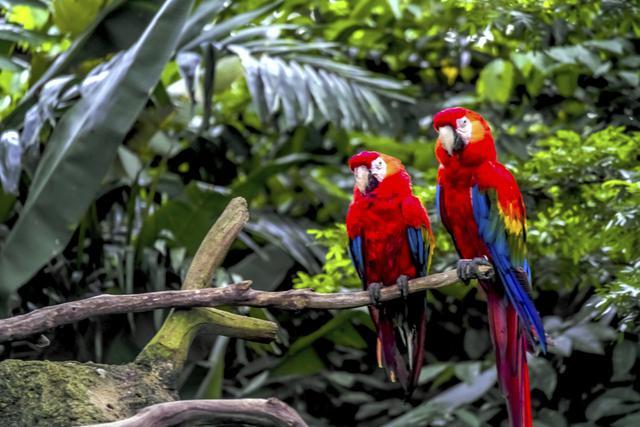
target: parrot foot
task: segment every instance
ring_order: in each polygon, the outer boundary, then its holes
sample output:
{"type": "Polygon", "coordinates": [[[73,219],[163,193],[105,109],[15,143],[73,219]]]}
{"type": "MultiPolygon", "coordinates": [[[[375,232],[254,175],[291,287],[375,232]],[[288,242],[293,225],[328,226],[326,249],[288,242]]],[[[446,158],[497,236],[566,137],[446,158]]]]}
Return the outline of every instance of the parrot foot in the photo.
{"type": "Polygon", "coordinates": [[[458,277],[459,277],[461,281],[468,285],[471,279],[486,280],[491,280],[494,276],[494,272],[493,268],[487,271],[479,268],[482,266],[487,266],[492,267],[492,265],[486,257],[477,257],[470,260],[468,259],[462,259],[458,261],[457,268],[458,277]]]}
{"type": "Polygon", "coordinates": [[[382,304],[380,300],[381,300],[381,292],[382,284],[378,282],[372,282],[374,283],[370,283],[367,289],[368,292],[371,300],[376,307],[378,307],[382,304]]]}
{"type": "Polygon", "coordinates": [[[404,275],[400,275],[397,279],[396,284],[399,288],[402,299],[406,301],[408,299],[409,295],[409,291],[408,276],[404,275]]]}

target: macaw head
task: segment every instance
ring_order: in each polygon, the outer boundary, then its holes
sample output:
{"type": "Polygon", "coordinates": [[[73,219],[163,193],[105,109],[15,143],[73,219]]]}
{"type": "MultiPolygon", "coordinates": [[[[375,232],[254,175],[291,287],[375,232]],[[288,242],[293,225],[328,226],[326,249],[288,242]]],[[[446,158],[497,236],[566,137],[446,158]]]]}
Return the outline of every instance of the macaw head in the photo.
{"type": "Polygon", "coordinates": [[[489,125],[479,113],[460,107],[446,108],[434,116],[434,128],[439,134],[436,146],[436,155],[441,163],[446,164],[452,157],[456,157],[460,162],[469,164],[478,163],[484,160],[494,160],[496,156],[493,139],[489,125]]]}
{"type": "Polygon", "coordinates": [[[354,175],[355,181],[355,186],[363,195],[372,192],[382,183],[405,170],[400,160],[391,156],[373,151],[363,151],[351,157],[349,161],[349,166],[354,175]]]}

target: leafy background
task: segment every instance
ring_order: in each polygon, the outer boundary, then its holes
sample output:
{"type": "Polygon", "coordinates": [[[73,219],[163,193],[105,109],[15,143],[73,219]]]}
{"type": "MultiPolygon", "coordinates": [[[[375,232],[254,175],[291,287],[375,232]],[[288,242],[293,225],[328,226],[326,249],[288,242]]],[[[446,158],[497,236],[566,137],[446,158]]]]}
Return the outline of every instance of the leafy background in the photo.
{"type": "MultiPolygon", "coordinates": [[[[345,160],[358,149],[376,149],[403,159],[414,179],[416,191],[431,211],[439,243],[432,272],[450,268],[456,260],[450,240],[433,215],[436,167],[430,118],[442,107],[462,105],[481,111],[492,125],[501,158],[516,175],[525,195],[537,305],[555,345],[552,355],[530,358],[536,426],[636,426],[640,421],[639,347],[640,149],[640,24],[638,3],[628,1],[414,1],[392,0],[247,2],[131,0],[1,0],[0,5],[0,184],[0,291],[4,316],[100,293],[126,293],[177,288],[201,238],[231,196],[246,197],[253,217],[216,278],[216,286],[242,278],[253,279],[257,288],[272,291],[304,286],[330,292],[359,286],[346,253],[343,222],[352,184],[345,160]],[[163,19],[150,20],[164,6],[163,19]]],[[[410,402],[403,402],[398,387],[389,384],[375,364],[372,327],[365,310],[286,312],[253,309],[242,312],[279,321],[283,328],[278,344],[262,345],[221,337],[198,338],[179,383],[182,398],[277,396],[296,408],[311,425],[431,425],[476,426],[505,424],[506,412],[496,384],[484,302],[473,287],[457,285],[428,294],[431,314],[421,386],[410,402]]],[[[168,314],[160,311],[92,319],[50,331],[48,348],[26,340],[0,346],[0,358],[130,362],[168,314]]]]}

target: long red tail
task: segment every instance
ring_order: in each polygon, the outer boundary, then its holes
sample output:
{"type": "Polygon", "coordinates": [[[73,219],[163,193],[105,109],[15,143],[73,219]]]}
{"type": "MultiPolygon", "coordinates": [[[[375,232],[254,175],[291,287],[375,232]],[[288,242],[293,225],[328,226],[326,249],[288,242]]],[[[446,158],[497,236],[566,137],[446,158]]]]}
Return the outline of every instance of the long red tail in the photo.
{"type": "Polygon", "coordinates": [[[418,381],[424,358],[424,345],[426,333],[427,310],[426,303],[426,291],[410,295],[407,301],[397,300],[386,302],[380,308],[370,307],[371,314],[377,329],[378,339],[377,348],[378,362],[380,366],[384,366],[391,381],[401,383],[407,397],[411,395],[418,381]]]}
{"type": "Polygon", "coordinates": [[[483,284],[487,297],[490,327],[495,351],[498,376],[501,390],[507,401],[509,416],[512,427],[531,427],[532,423],[528,367],[526,359],[526,352],[527,344],[525,335],[520,327],[516,311],[505,296],[498,293],[494,288],[495,284],[483,284]]]}

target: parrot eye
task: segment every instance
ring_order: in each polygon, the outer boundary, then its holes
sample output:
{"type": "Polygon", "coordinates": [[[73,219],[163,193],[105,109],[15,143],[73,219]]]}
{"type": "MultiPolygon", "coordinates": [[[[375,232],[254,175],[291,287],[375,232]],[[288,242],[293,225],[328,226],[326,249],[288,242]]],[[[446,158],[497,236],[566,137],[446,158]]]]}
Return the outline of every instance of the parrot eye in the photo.
{"type": "Polygon", "coordinates": [[[458,119],[456,124],[457,126],[457,128],[464,128],[469,124],[469,120],[465,117],[460,118],[462,119],[458,119]]]}
{"type": "Polygon", "coordinates": [[[472,135],[472,125],[467,117],[462,117],[456,121],[456,127],[455,132],[464,142],[466,144],[470,142],[472,135]]]}
{"type": "Polygon", "coordinates": [[[385,178],[386,174],[386,166],[387,166],[385,162],[382,158],[378,158],[371,163],[371,167],[372,175],[380,182],[385,178]]]}

